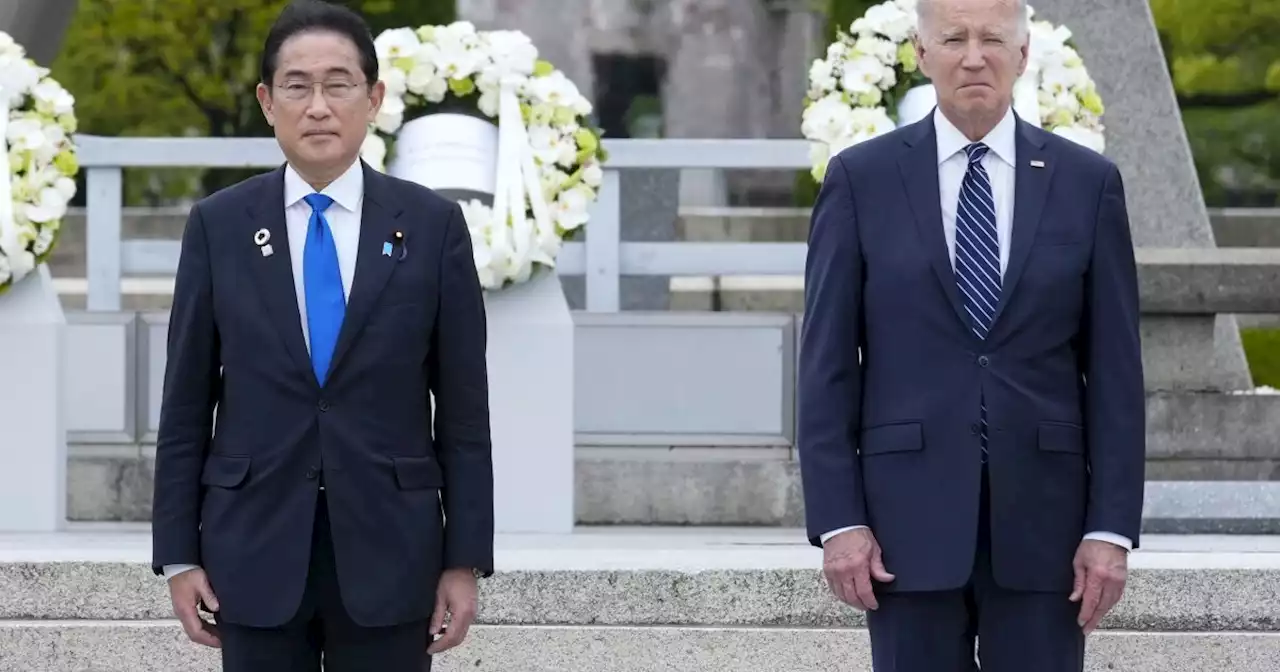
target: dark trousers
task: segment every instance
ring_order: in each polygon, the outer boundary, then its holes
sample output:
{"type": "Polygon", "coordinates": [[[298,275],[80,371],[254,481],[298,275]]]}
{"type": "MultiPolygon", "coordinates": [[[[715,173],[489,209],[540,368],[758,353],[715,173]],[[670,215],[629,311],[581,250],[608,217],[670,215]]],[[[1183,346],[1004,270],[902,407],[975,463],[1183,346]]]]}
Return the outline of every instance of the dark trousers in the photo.
{"type": "Polygon", "coordinates": [[[389,627],[367,628],[354,623],[342,605],[338,583],[326,499],[322,490],[318,503],[307,584],[299,611],[291,621],[278,628],[254,628],[218,621],[222,644],[223,672],[319,672],[322,668],[327,672],[430,672],[431,660],[427,653],[429,623],[421,622],[389,627]]]}
{"type": "Polygon", "coordinates": [[[1030,672],[1082,672],[1086,639],[1077,623],[1079,604],[1068,601],[1068,593],[1036,593],[1005,590],[993,582],[990,558],[989,493],[988,476],[984,467],[978,541],[973,574],[967,587],[956,591],[896,593],[877,591],[878,609],[867,614],[874,672],[1030,672]]]}

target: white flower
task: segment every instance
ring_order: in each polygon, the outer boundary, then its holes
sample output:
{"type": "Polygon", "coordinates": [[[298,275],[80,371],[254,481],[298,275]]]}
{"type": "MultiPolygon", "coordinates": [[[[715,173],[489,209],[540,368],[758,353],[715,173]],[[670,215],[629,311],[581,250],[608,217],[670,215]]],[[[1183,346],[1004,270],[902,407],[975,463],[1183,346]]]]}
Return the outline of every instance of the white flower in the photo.
{"type": "Polygon", "coordinates": [[[598,162],[592,161],[585,166],[582,177],[584,183],[592,187],[599,187],[603,179],[603,170],[601,166],[598,162]]]}
{"type": "Polygon", "coordinates": [[[877,33],[886,37],[894,43],[901,43],[913,34],[915,28],[916,18],[914,13],[906,11],[898,5],[892,2],[885,2],[868,9],[864,16],[853,23],[851,29],[855,35],[871,35],[877,33]]]}
{"type": "Polygon", "coordinates": [[[840,78],[840,84],[844,91],[854,94],[869,92],[880,87],[881,82],[885,79],[886,69],[891,74],[892,70],[887,68],[875,56],[858,56],[844,62],[840,78]]]}
{"type": "Polygon", "coordinates": [[[897,64],[897,48],[896,43],[878,36],[863,36],[858,38],[854,45],[854,52],[861,55],[874,57],[883,64],[891,66],[897,64]]]}
{"type": "Polygon", "coordinates": [[[405,76],[405,85],[407,90],[419,95],[424,95],[427,89],[433,81],[445,82],[440,76],[434,63],[429,61],[415,61],[414,65],[405,76]]]}
{"type": "Polygon", "coordinates": [[[1101,132],[1091,129],[1076,125],[1071,126],[1059,126],[1054,128],[1052,132],[1088,148],[1100,153],[1104,150],[1105,141],[1101,132]]]}
{"type": "Polygon", "coordinates": [[[421,49],[421,42],[413,29],[407,28],[388,29],[377,37],[374,42],[376,52],[379,60],[392,61],[402,58],[414,58],[421,49]]]}
{"type": "Polygon", "coordinates": [[[366,136],[361,148],[361,156],[372,167],[380,171],[385,170],[386,145],[385,141],[374,132],[369,132],[366,136]]]}
{"type": "Polygon", "coordinates": [[[832,66],[829,62],[818,59],[812,64],[809,73],[809,80],[811,85],[825,92],[833,91],[838,87],[838,82],[833,72],[832,66]]]}
{"type": "Polygon", "coordinates": [[[576,148],[571,137],[563,136],[554,129],[547,126],[536,126],[529,129],[529,141],[534,153],[535,158],[545,164],[557,163],[567,166],[572,164],[576,154],[576,148]]]}
{"type": "Polygon", "coordinates": [[[381,70],[381,79],[385,84],[387,97],[402,97],[408,90],[408,74],[403,70],[396,67],[383,67],[381,70]]]}
{"type": "Polygon", "coordinates": [[[74,99],[69,92],[56,82],[46,78],[33,88],[32,93],[37,102],[37,109],[47,114],[56,115],[70,114],[74,107],[74,99]]]}
{"type": "Polygon", "coordinates": [[[581,97],[576,85],[560,71],[555,71],[550,75],[542,77],[535,77],[530,80],[529,87],[530,92],[535,101],[549,104],[553,106],[571,104],[581,97]]]}
{"type": "Polygon", "coordinates": [[[571,231],[580,227],[588,221],[589,194],[579,185],[561,193],[559,197],[551,206],[553,217],[558,225],[566,231],[571,231]]]}
{"type": "Polygon", "coordinates": [[[11,52],[0,55],[0,87],[9,101],[10,107],[20,101],[25,92],[33,89],[48,72],[21,55],[11,52]]]}
{"type": "Polygon", "coordinates": [[[486,35],[489,48],[488,55],[492,62],[491,68],[498,78],[513,74],[525,77],[532,75],[537,57],[537,51],[529,37],[520,31],[491,31],[486,35]]]}
{"type": "Polygon", "coordinates": [[[26,216],[31,222],[46,223],[61,219],[66,214],[67,202],[59,190],[52,187],[47,187],[40,190],[37,202],[26,206],[26,216]]]}
{"type": "Polygon", "coordinates": [[[454,78],[459,79],[469,77],[479,71],[484,54],[474,47],[479,46],[473,26],[466,22],[458,22],[448,26],[436,29],[434,43],[423,44],[423,53],[430,54],[439,72],[446,78],[454,78]]]}
{"type": "Polygon", "coordinates": [[[422,93],[429,102],[438,103],[443,100],[448,91],[448,81],[442,77],[438,77],[430,80],[424,88],[422,93]]]}
{"type": "Polygon", "coordinates": [[[477,106],[482,113],[490,117],[496,117],[500,109],[500,93],[497,89],[486,91],[480,95],[477,101],[477,106]]]}
{"type": "Polygon", "coordinates": [[[838,94],[833,94],[813,103],[803,111],[802,133],[805,137],[829,143],[837,138],[849,135],[852,129],[853,117],[851,108],[841,100],[838,94]]]}
{"type": "Polygon", "coordinates": [[[384,99],[374,122],[377,129],[387,133],[394,133],[402,124],[403,114],[405,110],[405,104],[403,99],[397,96],[388,95],[384,99]]]}

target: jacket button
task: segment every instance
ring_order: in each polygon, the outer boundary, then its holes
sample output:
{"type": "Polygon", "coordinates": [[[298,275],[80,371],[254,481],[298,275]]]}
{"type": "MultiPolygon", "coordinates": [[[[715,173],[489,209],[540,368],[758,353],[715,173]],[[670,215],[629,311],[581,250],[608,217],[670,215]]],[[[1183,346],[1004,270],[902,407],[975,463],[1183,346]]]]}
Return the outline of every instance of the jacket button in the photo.
{"type": "Polygon", "coordinates": [[[314,467],[307,469],[305,476],[309,480],[313,480],[317,478],[319,474],[318,475],[318,470],[314,467]]]}
{"type": "Polygon", "coordinates": [[[321,400],[318,405],[318,407],[321,412],[326,412],[331,409],[329,403],[325,400],[321,400]]]}
{"type": "Polygon", "coordinates": [[[980,367],[987,367],[989,364],[989,360],[987,356],[983,355],[979,357],[977,361],[980,367]]]}
{"type": "Polygon", "coordinates": [[[981,434],[981,428],[978,423],[974,423],[970,425],[971,434],[976,436],[981,434]]]}

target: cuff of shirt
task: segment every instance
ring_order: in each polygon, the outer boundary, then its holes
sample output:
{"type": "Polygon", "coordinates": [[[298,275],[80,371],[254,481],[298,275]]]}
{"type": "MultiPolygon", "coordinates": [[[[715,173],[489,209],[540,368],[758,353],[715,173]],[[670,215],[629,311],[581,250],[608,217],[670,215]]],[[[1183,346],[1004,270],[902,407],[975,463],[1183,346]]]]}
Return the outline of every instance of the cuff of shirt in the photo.
{"type": "Polygon", "coordinates": [[[868,527],[864,525],[859,525],[857,526],[850,526],[836,529],[820,535],[820,541],[824,544],[830,539],[839,534],[848,531],[858,529],[865,529],[868,527]]]}
{"type": "Polygon", "coordinates": [[[166,581],[184,572],[198,568],[198,565],[186,564],[173,564],[171,565],[165,565],[162,569],[164,577],[166,581]]]}
{"type": "Polygon", "coordinates": [[[1097,540],[1111,543],[1119,546],[1123,548],[1127,551],[1132,551],[1133,545],[1131,540],[1124,536],[1108,532],[1092,532],[1085,535],[1083,539],[1097,540]]]}

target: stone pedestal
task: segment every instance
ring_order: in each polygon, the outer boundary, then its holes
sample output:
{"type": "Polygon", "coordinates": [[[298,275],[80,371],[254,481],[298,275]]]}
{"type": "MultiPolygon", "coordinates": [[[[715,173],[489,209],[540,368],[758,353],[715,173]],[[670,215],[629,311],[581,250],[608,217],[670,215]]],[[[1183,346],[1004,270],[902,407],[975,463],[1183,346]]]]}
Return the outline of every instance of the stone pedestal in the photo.
{"type": "MultiPolygon", "coordinates": [[[[1115,161],[1123,173],[1134,245],[1144,248],[1215,248],[1215,241],[1148,0],[1033,0],[1037,18],[1068,26],[1105,104],[1106,154],[1115,161]]],[[[1234,315],[1143,317],[1144,357],[1149,390],[1238,390],[1253,387],[1234,315]]]]}
{"type": "Polygon", "coordinates": [[[487,363],[489,379],[494,471],[496,532],[502,533],[520,532],[561,533],[572,531],[574,517],[574,323],[557,274],[540,268],[529,281],[485,294],[488,323],[487,363]]]}
{"type": "Polygon", "coordinates": [[[62,410],[63,352],[66,328],[65,318],[47,266],[43,265],[0,296],[0,358],[4,363],[0,370],[0,470],[0,532],[56,531],[65,525],[67,452],[62,410]]]}

